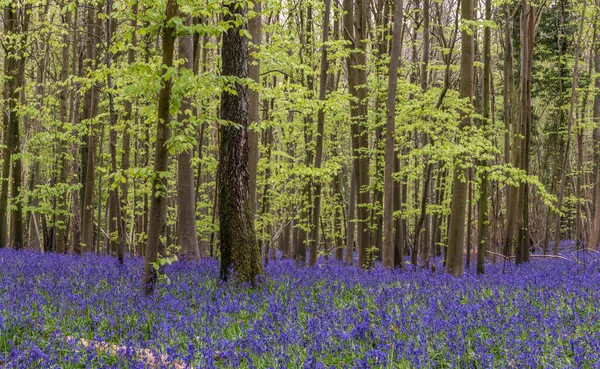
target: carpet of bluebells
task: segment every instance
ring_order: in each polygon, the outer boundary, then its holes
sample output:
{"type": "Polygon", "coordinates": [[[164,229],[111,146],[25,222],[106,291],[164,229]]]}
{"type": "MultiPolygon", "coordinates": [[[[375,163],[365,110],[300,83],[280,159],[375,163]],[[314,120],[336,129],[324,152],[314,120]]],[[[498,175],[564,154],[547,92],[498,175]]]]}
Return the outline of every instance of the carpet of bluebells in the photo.
{"type": "Polygon", "coordinates": [[[2,249],[0,255],[0,368],[142,368],[146,365],[136,360],[134,349],[149,349],[195,368],[600,368],[600,262],[580,264],[564,260],[536,260],[520,268],[510,264],[504,274],[502,263],[488,266],[485,277],[469,272],[461,280],[429,271],[407,272],[376,270],[368,272],[329,261],[313,268],[296,268],[290,261],[280,260],[268,264],[266,281],[256,289],[218,282],[218,261],[208,259],[200,263],[176,263],[167,267],[165,273],[169,278],[160,283],[154,297],[146,298],[141,295],[142,260],[130,259],[122,267],[112,258],[89,255],[81,257],[2,249]],[[126,348],[116,354],[81,346],[80,341],[64,337],[75,337],[118,345],[126,348]]]}

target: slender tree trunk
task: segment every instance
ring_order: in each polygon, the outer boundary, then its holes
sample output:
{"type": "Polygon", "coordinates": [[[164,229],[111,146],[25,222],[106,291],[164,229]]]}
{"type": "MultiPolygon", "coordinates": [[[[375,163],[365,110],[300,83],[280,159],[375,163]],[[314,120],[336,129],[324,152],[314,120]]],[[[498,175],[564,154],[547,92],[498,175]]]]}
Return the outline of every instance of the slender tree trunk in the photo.
{"type": "MultiPolygon", "coordinates": [[[[446,265],[448,272],[454,276],[461,276],[463,273],[463,263],[465,232],[465,216],[468,190],[467,169],[463,168],[461,161],[466,158],[458,158],[455,163],[453,182],[451,210],[448,228],[448,248],[447,261],[446,265]]],[[[464,27],[461,31],[461,64],[460,97],[468,99],[470,103],[473,97],[474,51],[474,44],[472,31],[464,27]]],[[[473,0],[462,0],[461,7],[461,16],[464,21],[472,21],[474,17],[473,0]]],[[[460,126],[462,132],[470,125],[470,116],[464,116],[460,126]]]]}
{"type": "Polygon", "coordinates": [[[350,176],[350,186],[348,196],[348,205],[347,216],[348,218],[346,232],[346,243],[345,264],[352,265],[354,256],[355,236],[355,222],[356,200],[356,182],[354,172],[354,166],[352,166],[350,176]]]}
{"type": "MultiPolygon", "coordinates": [[[[19,89],[23,86],[25,56],[19,46],[12,42],[3,43],[5,61],[4,61],[6,80],[4,86],[4,97],[6,104],[6,110],[3,115],[6,145],[4,151],[2,173],[2,189],[0,195],[0,247],[4,247],[7,243],[7,236],[8,231],[6,215],[8,211],[8,190],[10,184],[12,201],[14,205],[11,209],[11,233],[10,244],[17,249],[23,247],[23,227],[22,204],[20,197],[22,163],[20,157],[16,158],[14,156],[20,153],[20,145],[19,118],[17,110],[20,97],[19,89]],[[12,173],[10,183],[8,176],[12,173]]],[[[4,9],[4,25],[5,35],[15,35],[19,33],[27,34],[30,8],[26,7],[23,9],[7,5],[4,9]]]]}
{"type": "MultiPolygon", "coordinates": [[[[489,163],[485,159],[479,161],[478,170],[480,181],[479,199],[477,203],[478,209],[478,226],[477,261],[477,273],[482,275],[485,271],[485,253],[489,246],[489,222],[488,195],[489,187],[487,169],[489,163]]],[[[484,29],[483,51],[484,55],[483,84],[483,115],[482,128],[486,134],[487,132],[490,116],[490,99],[491,77],[491,29],[487,25],[484,29]]],[[[491,21],[491,0],[485,0],[485,21],[491,21]]]]}
{"type": "Polygon", "coordinates": [[[115,176],[120,173],[117,164],[117,116],[115,111],[114,96],[112,92],[114,87],[113,78],[111,72],[113,55],[110,51],[112,42],[112,37],[115,30],[112,15],[112,6],[113,0],[106,0],[107,12],[107,43],[109,52],[107,52],[106,66],[109,71],[107,78],[109,105],[110,135],[109,140],[112,176],[109,181],[109,189],[110,203],[112,216],[116,217],[116,219],[111,219],[108,223],[116,225],[116,229],[111,229],[110,232],[112,248],[117,250],[119,263],[123,264],[125,251],[125,228],[121,206],[121,201],[119,191],[119,182],[115,182],[115,176]],[[116,243],[113,239],[113,232],[117,231],[117,238],[116,243]]]}
{"type": "MultiPolygon", "coordinates": [[[[72,216],[70,224],[71,228],[70,251],[78,255],[82,253],[81,240],[81,230],[80,191],[76,189],[71,191],[71,197],[72,205],[71,210],[72,216]]],[[[72,74],[81,77],[83,70],[83,43],[78,39],[77,34],[73,34],[74,38],[72,48],[72,57],[73,61],[72,74]]],[[[71,185],[74,187],[78,182],[78,175],[80,172],[79,161],[77,160],[78,146],[76,142],[71,143],[71,155],[74,158],[71,163],[71,185]]],[[[71,130],[72,134],[77,138],[77,128],[79,124],[79,119],[80,95],[74,92],[73,97],[74,101],[71,112],[72,123],[71,130]]],[[[75,26],[84,22],[81,14],[76,7],[74,17],[75,26]]],[[[80,83],[75,83],[75,90],[80,89],[80,83]]]]}
{"type": "MultiPolygon", "coordinates": [[[[568,161],[570,152],[571,136],[572,128],[574,124],[575,117],[574,116],[578,98],[577,92],[579,73],[578,71],[580,47],[583,34],[583,28],[586,20],[585,13],[587,2],[584,2],[581,19],[579,27],[579,33],[574,45],[574,62],[572,78],[572,84],[570,105],[568,119],[568,123],[566,141],[562,166],[559,191],[558,197],[557,208],[560,212],[563,203],[566,180],[566,174],[568,161]]],[[[561,215],[557,214],[556,219],[554,245],[554,255],[558,255],[558,249],[561,236],[561,215]]]]}
{"type": "MultiPolygon", "coordinates": [[[[98,89],[93,83],[84,96],[84,103],[82,119],[88,127],[89,132],[83,139],[86,146],[82,150],[82,168],[83,172],[82,191],[82,252],[92,251],[94,243],[94,225],[93,220],[94,202],[95,168],[95,147],[96,141],[94,137],[93,120],[96,114],[98,89]]],[[[92,69],[94,68],[93,61],[96,57],[95,44],[95,37],[98,32],[96,12],[93,7],[89,7],[86,21],[88,35],[86,45],[86,54],[88,61],[87,67],[92,69]]]]}
{"type": "MultiPolygon", "coordinates": [[[[169,121],[169,108],[173,81],[169,78],[161,78],[161,87],[159,95],[157,112],[158,116],[157,127],[157,133],[155,145],[154,174],[152,178],[152,194],[150,200],[149,226],[148,226],[144,268],[144,282],[143,287],[146,295],[150,295],[153,291],[157,278],[157,271],[154,266],[158,258],[160,238],[166,220],[163,216],[166,210],[167,192],[167,181],[164,175],[168,169],[168,152],[166,144],[170,136],[169,121]]],[[[178,9],[176,0],[167,0],[165,26],[163,30],[163,43],[162,68],[161,75],[166,75],[168,68],[172,68],[174,51],[175,33],[175,26],[169,21],[177,15],[178,9]]]]}
{"type": "MultiPolygon", "coordinates": [[[[236,274],[236,279],[240,282],[255,284],[257,277],[264,273],[254,229],[252,208],[249,192],[248,155],[249,150],[248,143],[249,105],[247,87],[235,82],[236,95],[224,90],[221,97],[221,119],[238,125],[237,127],[229,124],[221,126],[219,156],[220,160],[218,172],[219,184],[219,206],[221,261],[220,277],[227,281],[231,268],[236,274]]],[[[221,52],[222,62],[222,75],[243,78],[248,78],[248,39],[239,32],[243,28],[239,25],[230,27],[223,35],[223,44],[221,52]]],[[[245,3],[237,1],[227,4],[228,13],[224,18],[224,22],[232,22],[246,13],[245,3]]]]}
{"type": "MultiPolygon", "coordinates": [[[[325,104],[326,100],[328,68],[327,51],[327,44],[329,36],[330,0],[325,0],[325,10],[323,19],[322,32],[323,44],[321,52],[321,66],[320,77],[319,98],[321,105],[318,111],[317,132],[316,139],[315,160],[314,165],[317,170],[321,168],[323,153],[323,140],[325,121],[325,104]]],[[[319,235],[319,230],[321,203],[321,192],[322,184],[320,178],[317,178],[314,184],[312,224],[312,232],[310,244],[309,262],[309,266],[315,265],[317,260],[317,254],[319,235]]]]}
{"type": "Polygon", "coordinates": [[[369,156],[367,152],[369,148],[368,140],[367,119],[368,96],[367,81],[367,33],[368,4],[367,0],[356,0],[355,35],[355,47],[360,51],[350,56],[356,60],[356,84],[348,84],[357,100],[355,127],[355,145],[354,154],[357,167],[355,174],[357,176],[358,234],[359,265],[364,268],[368,268],[371,263],[367,253],[370,248],[369,211],[368,207],[370,203],[369,176],[369,156]]]}
{"type": "Polygon", "coordinates": [[[384,212],[383,219],[384,235],[382,255],[382,262],[384,267],[394,267],[394,244],[393,215],[394,197],[400,195],[394,192],[393,174],[394,170],[394,160],[396,155],[395,146],[395,117],[396,95],[398,72],[402,41],[403,7],[403,0],[394,0],[394,17],[392,41],[389,70],[387,108],[386,127],[385,165],[384,172],[384,212]]]}
{"type": "MultiPolygon", "coordinates": [[[[129,207],[128,197],[129,191],[129,183],[130,179],[127,175],[127,172],[130,167],[131,155],[131,132],[134,125],[133,104],[132,99],[126,99],[124,103],[125,112],[123,119],[125,125],[123,133],[122,144],[121,169],[126,180],[121,185],[121,210],[125,225],[125,219],[129,216],[132,223],[129,246],[132,251],[135,249],[133,226],[135,222],[135,206],[131,206],[132,211],[126,211],[129,207]]],[[[138,1],[133,2],[131,10],[132,14],[129,25],[131,29],[131,43],[127,53],[127,62],[130,66],[136,62],[137,34],[138,1]]],[[[134,205],[136,200],[134,196],[134,205]]]]}
{"type": "MultiPolygon", "coordinates": [[[[258,53],[262,40],[262,26],[261,3],[259,0],[254,3],[254,8],[255,16],[248,20],[248,28],[252,38],[252,47],[250,48],[248,70],[248,77],[253,80],[256,84],[260,84],[260,59],[254,54],[258,53]]],[[[249,189],[250,201],[253,213],[256,213],[257,199],[257,170],[259,155],[259,133],[256,128],[250,127],[248,134],[248,141],[249,149],[248,160],[249,182],[249,189]]],[[[255,124],[259,122],[259,95],[257,90],[253,89],[249,89],[249,125],[255,124]]]]}
{"type": "Polygon", "coordinates": [[[596,0],[596,15],[594,49],[595,89],[593,111],[593,119],[596,125],[593,133],[594,145],[594,157],[595,167],[594,167],[596,182],[594,189],[594,215],[588,247],[592,249],[600,250],[599,242],[600,234],[600,33],[598,29],[599,22],[598,17],[600,14],[600,0],[596,0]]]}

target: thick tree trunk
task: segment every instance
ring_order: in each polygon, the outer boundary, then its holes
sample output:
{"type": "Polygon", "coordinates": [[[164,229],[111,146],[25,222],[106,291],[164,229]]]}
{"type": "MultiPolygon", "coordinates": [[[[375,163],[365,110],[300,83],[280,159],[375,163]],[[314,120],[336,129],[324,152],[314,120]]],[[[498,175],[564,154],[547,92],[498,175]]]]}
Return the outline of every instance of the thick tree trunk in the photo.
{"type": "MultiPolygon", "coordinates": [[[[448,272],[454,276],[461,276],[463,273],[463,262],[465,234],[465,215],[467,202],[468,186],[468,179],[467,169],[461,167],[461,161],[465,158],[457,158],[455,165],[453,180],[451,211],[448,227],[448,248],[447,261],[446,265],[448,272]]],[[[472,31],[464,27],[461,31],[461,64],[460,97],[468,99],[470,103],[473,97],[474,51],[474,44],[472,31]]],[[[461,7],[461,16],[464,21],[472,21],[474,16],[473,0],[462,0],[461,7]]],[[[470,117],[464,116],[460,125],[461,131],[470,126],[470,117]]]]}
{"type": "MultiPolygon", "coordinates": [[[[249,150],[248,141],[249,107],[247,87],[235,82],[234,86],[236,94],[224,91],[221,97],[221,119],[236,125],[228,124],[220,126],[219,169],[218,167],[221,264],[220,275],[222,280],[227,280],[232,270],[235,274],[237,281],[254,284],[257,277],[264,273],[254,229],[252,208],[249,192],[248,155],[249,150]]],[[[222,62],[222,75],[243,78],[248,78],[248,39],[240,33],[241,25],[231,27],[223,36],[223,44],[221,52],[222,62]]],[[[246,13],[245,3],[236,1],[227,5],[229,13],[224,17],[224,22],[232,22],[246,13]]]]}
{"type": "Polygon", "coordinates": [[[403,6],[403,0],[394,0],[394,17],[392,41],[389,70],[387,106],[386,127],[385,163],[384,174],[384,197],[383,204],[384,208],[383,223],[384,232],[383,239],[382,262],[384,267],[394,267],[394,244],[393,215],[394,197],[400,195],[394,192],[393,174],[394,170],[394,160],[396,155],[395,146],[395,118],[396,96],[399,62],[402,42],[403,6]]]}
{"type": "MultiPolygon", "coordinates": [[[[170,118],[169,112],[172,84],[171,78],[161,78],[161,87],[159,95],[157,112],[158,116],[154,158],[154,174],[152,178],[152,194],[150,200],[150,208],[145,255],[143,287],[146,295],[150,295],[153,291],[157,280],[158,273],[154,266],[158,259],[161,232],[164,231],[167,200],[167,180],[165,176],[168,170],[168,150],[166,144],[170,136],[169,122],[170,118]]],[[[163,50],[161,75],[166,75],[168,68],[172,68],[174,51],[175,33],[175,26],[169,21],[178,14],[177,0],[167,0],[165,26],[163,30],[163,50]]]]}

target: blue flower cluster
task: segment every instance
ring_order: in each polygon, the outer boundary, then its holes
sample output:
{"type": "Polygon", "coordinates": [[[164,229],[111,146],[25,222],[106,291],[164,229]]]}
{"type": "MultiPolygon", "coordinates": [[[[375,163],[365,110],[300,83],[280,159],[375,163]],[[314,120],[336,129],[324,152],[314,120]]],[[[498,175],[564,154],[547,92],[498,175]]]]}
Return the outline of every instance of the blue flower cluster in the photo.
{"type": "Polygon", "coordinates": [[[254,290],[218,281],[219,264],[214,260],[172,264],[165,269],[170,281],[161,282],[154,296],[146,299],[141,292],[142,260],[128,259],[122,267],[112,258],[89,255],[81,257],[2,249],[0,256],[0,368],[142,368],[150,366],[140,358],[139,350],[150,350],[167,361],[154,366],[177,367],[174,362],[192,368],[600,368],[600,267],[598,263],[585,266],[564,260],[538,260],[517,268],[513,266],[503,275],[501,265],[488,267],[486,276],[469,274],[459,280],[440,273],[376,270],[368,272],[331,261],[312,268],[298,268],[286,260],[269,263],[266,281],[254,290]],[[106,350],[104,344],[119,349],[106,350]]]}

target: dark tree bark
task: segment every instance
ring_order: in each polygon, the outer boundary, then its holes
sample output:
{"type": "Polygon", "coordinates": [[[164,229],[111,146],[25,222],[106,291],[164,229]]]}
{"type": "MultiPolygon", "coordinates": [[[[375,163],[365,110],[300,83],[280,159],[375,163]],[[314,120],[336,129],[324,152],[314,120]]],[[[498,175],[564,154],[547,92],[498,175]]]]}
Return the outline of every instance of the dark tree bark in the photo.
{"type": "MultiPolygon", "coordinates": [[[[23,248],[23,209],[20,195],[22,163],[20,158],[13,157],[20,153],[20,128],[17,107],[20,97],[19,89],[23,86],[25,56],[21,49],[24,45],[20,46],[8,40],[7,44],[3,42],[5,74],[7,78],[4,84],[4,98],[6,102],[6,110],[3,114],[5,139],[6,145],[4,150],[2,172],[2,189],[0,193],[0,247],[7,245],[7,236],[8,189],[11,188],[11,197],[14,205],[11,209],[11,235],[9,243],[15,248],[23,248]],[[9,173],[12,177],[9,183],[9,173]]],[[[4,11],[4,21],[5,35],[10,35],[27,32],[30,18],[30,7],[18,8],[14,6],[5,6],[4,11]]],[[[27,43],[26,38],[20,42],[27,43]]]]}
{"type": "MultiPolygon", "coordinates": [[[[114,96],[112,92],[114,85],[112,75],[109,71],[107,78],[109,105],[110,135],[109,139],[112,175],[109,181],[109,191],[111,212],[111,221],[108,223],[117,227],[110,229],[111,245],[111,249],[116,249],[118,257],[119,263],[123,264],[125,251],[125,226],[121,209],[121,200],[119,192],[119,182],[115,182],[115,177],[119,171],[117,164],[117,116],[115,111],[114,96]],[[115,240],[113,234],[116,230],[117,234],[117,239],[115,240]]],[[[113,0],[106,0],[107,14],[107,46],[106,67],[110,72],[112,66],[112,58],[115,56],[110,52],[113,34],[115,25],[112,16],[112,6],[113,0]]]]}
{"type": "MultiPolygon", "coordinates": [[[[94,225],[93,221],[94,201],[95,169],[95,149],[96,141],[94,135],[94,129],[93,118],[96,116],[98,103],[98,87],[93,84],[86,92],[84,96],[84,104],[82,114],[82,119],[88,127],[88,133],[83,137],[84,145],[81,150],[82,156],[82,193],[81,197],[82,201],[82,243],[81,252],[92,251],[94,243],[94,225]]],[[[87,69],[95,69],[94,61],[96,57],[95,42],[98,32],[96,10],[92,7],[88,7],[86,20],[88,37],[86,37],[86,57],[88,61],[87,69]]]]}
{"type": "Polygon", "coordinates": [[[394,187],[393,178],[395,153],[395,118],[396,96],[399,62],[402,42],[403,6],[403,0],[394,0],[394,17],[391,52],[390,59],[387,98],[385,162],[384,175],[384,195],[383,204],[384,208],[383,223],[384,230],[383,235],[383,239],[382,262],[384,267],[394,267],[394,258],[393,215],[394,197],[400,195],[394,192],[394,187]]]}
{"type": "MultiPolygon", "coordinates": [[[[236,94],[224,91],[221,97],[221,118],[229,123],[220,126],[220,137],[218,178],[219,182],[219,206],[221,261],[220,275],[223,280],[227,280],[232,270],[235,274],[237,281],[254,284],[257,277],[264,274],[254,228],[252,206],[249,191],[248,155],[249,149],[248,142],[249,106],[247,87],[235,81],[234,86],[236,94]]],[[[227,77],[248,78],[248,39],[240,33],[241,25],[233,26],[223,36],[223,43],[221,52],[222,62],[222,76],[227,77]]],[[[244,2],[234,1],[227,3],[228,12],[224,18],[224,22],[232,22],[240,16],[244,18],[246,11],[244,2]]]]}
{"type": "MultiPolygon", "coordinates": [[[[488,178],[487,171],[488,164],[486,160],[481,160],[478,164],[479,168],[480,186],[479,197],[477,205],[478,207],[478,232],[477,255],[477,274],[484,274],[485,253],[488,247],[489,242],[488,225],[489,221],[488,206],[488,178]]],[[[485,131],[489,123],[490,115],[491,59],[491,31],[490,27],[484,27],[484,40],[483,51],[484,55],[483,86],[483,116],[482,127],[485,131]]],[[[491,21],[491,0],[485,0],[485,17],[486,21],[491,21]]]]}
{"type": "MultiPolygon", "coordinates": [[[[143,287],[146,295],[152,294],[156,283],[158,274],[154,266],[158,259],[159,247],[161,233],[164,229],[166,221],[167,193],[167,180],[165,175],[168,170],[168,150],[166,145],[170,136],[169,120],[170,120],[169,112],[172,84],[171,78],[162,78],[161,79],[161,87],[159,95],[157,112],[158,116],[154,158],[154,174],[152,178],[152,194],[150,200],[150,208],[144,268],[144,282],[143,287]]],[[[175,34],[175,26],[170,21],[178,12],[177,0],[168,0],[166,7],[166,16],[163,34],[162,77],[166,74],[168,68],[172,67],[174,50],[175,34]]]]}

